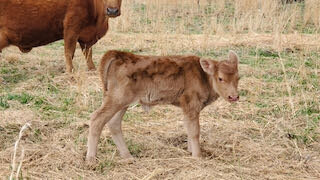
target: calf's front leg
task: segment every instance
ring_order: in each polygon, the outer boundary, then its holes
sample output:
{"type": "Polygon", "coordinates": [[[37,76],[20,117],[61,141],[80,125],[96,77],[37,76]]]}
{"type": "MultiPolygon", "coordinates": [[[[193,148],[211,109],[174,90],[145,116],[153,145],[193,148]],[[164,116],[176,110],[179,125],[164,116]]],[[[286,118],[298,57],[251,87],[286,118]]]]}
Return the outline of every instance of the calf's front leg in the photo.
{"type": "MultiPolygon", "coordinates": [[[[192,153],[191,140],[190,136],[188,136],[187,143],[187,150],[191,153],[192,153]]],[[[188,125],[187,120],[188,120],[186,116],[185,116],[183,120],[184,124],[184,126],[188,133],[188,128],[187,123],[188,125]]]]}
{"type": "Polygon", "coordinates": [[[188,151],[191,151],[193,157],[201,157],[200,142],[199,143],[200,133],[199,114],[200,113],[192,112],[185,112],[185,117],[184,121],[188,136],[188,151]]]}

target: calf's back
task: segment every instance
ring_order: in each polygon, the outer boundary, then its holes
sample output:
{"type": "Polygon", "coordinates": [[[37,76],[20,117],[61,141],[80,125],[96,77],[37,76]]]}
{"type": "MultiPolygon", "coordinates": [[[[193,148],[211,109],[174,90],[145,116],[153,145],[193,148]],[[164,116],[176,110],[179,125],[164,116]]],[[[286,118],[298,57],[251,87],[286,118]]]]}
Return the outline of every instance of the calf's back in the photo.
{"type": "Polygon", "coordinates": [[[127,92],[126,98],[131,98],[145,105],[170,104],[180,106],[183,102],[188,103],[191,98],[197,98],[203,105],[217,98],[217,94],[211,93],[209,79],[205,72],[202,69],[200,63],[200,58],[195,56],[145,56],[135,55],[131,53],[116,51],[109,51],[103,58],[100,65],[100,73],[103,83],[104,91],[112,91],[121,88],[127,92]]]}

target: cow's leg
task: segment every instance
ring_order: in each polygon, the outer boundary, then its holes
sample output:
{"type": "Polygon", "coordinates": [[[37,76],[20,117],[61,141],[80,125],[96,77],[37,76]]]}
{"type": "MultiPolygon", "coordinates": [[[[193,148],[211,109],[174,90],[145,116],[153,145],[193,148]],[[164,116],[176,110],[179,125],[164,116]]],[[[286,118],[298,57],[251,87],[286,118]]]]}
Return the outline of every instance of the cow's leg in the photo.
{"type": "MultiPolygon", "coordinates": [[[[109,91],[108,90],[108,95],[104,96],[104,101],[100,108],[96,111],[93,114],[91,118],[90,123],[88,139],[88,148],[86,158],[87,161],[94,161],[95,157],[96,157],[98,141],[101,134],[103,128],[106,123],[109,122],[112,117],[118,112],[122,110],[128,106],[131,102],[131,98],[125,97],[125,90],[121,92],[121,91],[117,89],[117,95],[114,94],[109,91]]],[[[120,113],[119,116],[121,115],[120,113]]]]}
{"type": "Polygon", "coordinates": [[[123,115],[124,115],[127,109],[126,107],[115,114],[113,118],[108,122],[108,126],[110,131],[112,135],[113,140],[117,147],[120,153],[121,157],[126,159],[128,158],[132,158],[132,156],[129,151],[125,143],[122,132],[122,128],[121,127],[123,115]]]}
{"type": "Polygon", "coordinates": [[[95,70],[96,70],[95,66],[92,59],[92,47],[90,48],[85,48],[84,52],[84,56],[85,54],[88,70],[94,71],[95,70]]]}
{"type": "Polygon", "coordinates": [[[8,40],[5,34],[3,34],[5,33],[0,31],[0,53],[1,53],[3,48],[7,47],[9,44],[8,40]]]}
{"type": "Polygon", "coordinates": [[[73,69],[72,60],[73,59],[76,47],[77,39],[78,39],[78,35],[70,30],[65,30],[64,33],[65,51],[66,69],[67,72],[71,73],[73,69]]]}
{"type": "Polygon", "coordinates": [[[190,150],[191,148],[193,158],[194,157],[200,157],[201,155],[200,144],[199,140],[200,136],[200,130],[199,117],[199,113],[197,112],[186,112],[185,110],[185,125],[187,129],[188,137],[188,150],[190,150]]]}
{"type": "Polygon", "coordinates": [[[88,70],[92,70],[92,71],[96,70],[95,66],[92,59],[92,47],[89,48],[85,45],[81,43],[80,44],[81,48],[84,55],[85,56],[88,69],[88,70]]]}

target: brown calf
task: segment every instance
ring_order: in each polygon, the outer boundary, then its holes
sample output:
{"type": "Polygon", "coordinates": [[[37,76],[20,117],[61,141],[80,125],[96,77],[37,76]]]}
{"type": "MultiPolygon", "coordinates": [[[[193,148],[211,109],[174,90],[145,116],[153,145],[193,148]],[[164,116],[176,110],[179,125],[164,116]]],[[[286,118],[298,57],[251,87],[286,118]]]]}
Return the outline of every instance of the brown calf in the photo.
{"type": "Polygon", "coordinates": [[[72,63],[77,41],[79,43],[86,57],[88,69],[93,71],[95,67],[92,60],[92,46],[101,38],[105,35],[108,29],[108,21],[109,17],[116,17],[120,15],[121,0],[0,0],[0,52],[4,48],[10,45],[16,45],[22,52],[27,53],[34,47],[41,46],[64,38],[65,49],[66,68],[68,72],[71,72],[73,68],[72,63]]]}
{"type": "Polygon", "coordinates": [[[231,50],[229,54],[229,60],[220,61],[220,62],[207,59],[201,59],[195,56],[140,56],[125,52],[115,51],[109,51],[104,56],[100,65],[100,73],[103,84],[104,98],[103,102],[100,108],[93,113],[90,124],[88,140],[88,149],[86,157],[87,161],[93,161],[96,155],[98,142],[103,127],[107,122],[114,141],[123,158],[130,158],[132,157],[124,141],[121,128],[122,117],[131,103],[138,102],[144,106],[153,106],[159,104],[171,104],[182,108],[185,117],[184,119],[188,135],[188,150],[192,152],[192,157],[198,157],[201,155],[199,141],[200,130],[199,127],[199,114],[202,109],[214,101],[220,96],[230,102],[238,101],[239,97],[237,90],[239,77],[238,72],[238,56],[231,50]]]}

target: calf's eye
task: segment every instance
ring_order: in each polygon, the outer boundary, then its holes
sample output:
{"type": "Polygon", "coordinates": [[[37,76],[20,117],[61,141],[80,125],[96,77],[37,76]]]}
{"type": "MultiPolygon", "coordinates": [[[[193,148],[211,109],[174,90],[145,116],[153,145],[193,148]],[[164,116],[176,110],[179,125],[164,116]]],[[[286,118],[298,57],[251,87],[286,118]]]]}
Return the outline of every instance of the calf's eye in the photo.
{"type": "Polygon", "coordinates": [[[219,77],[218,79],[220,82],[224,80],[223,79],[219,77]]]}

